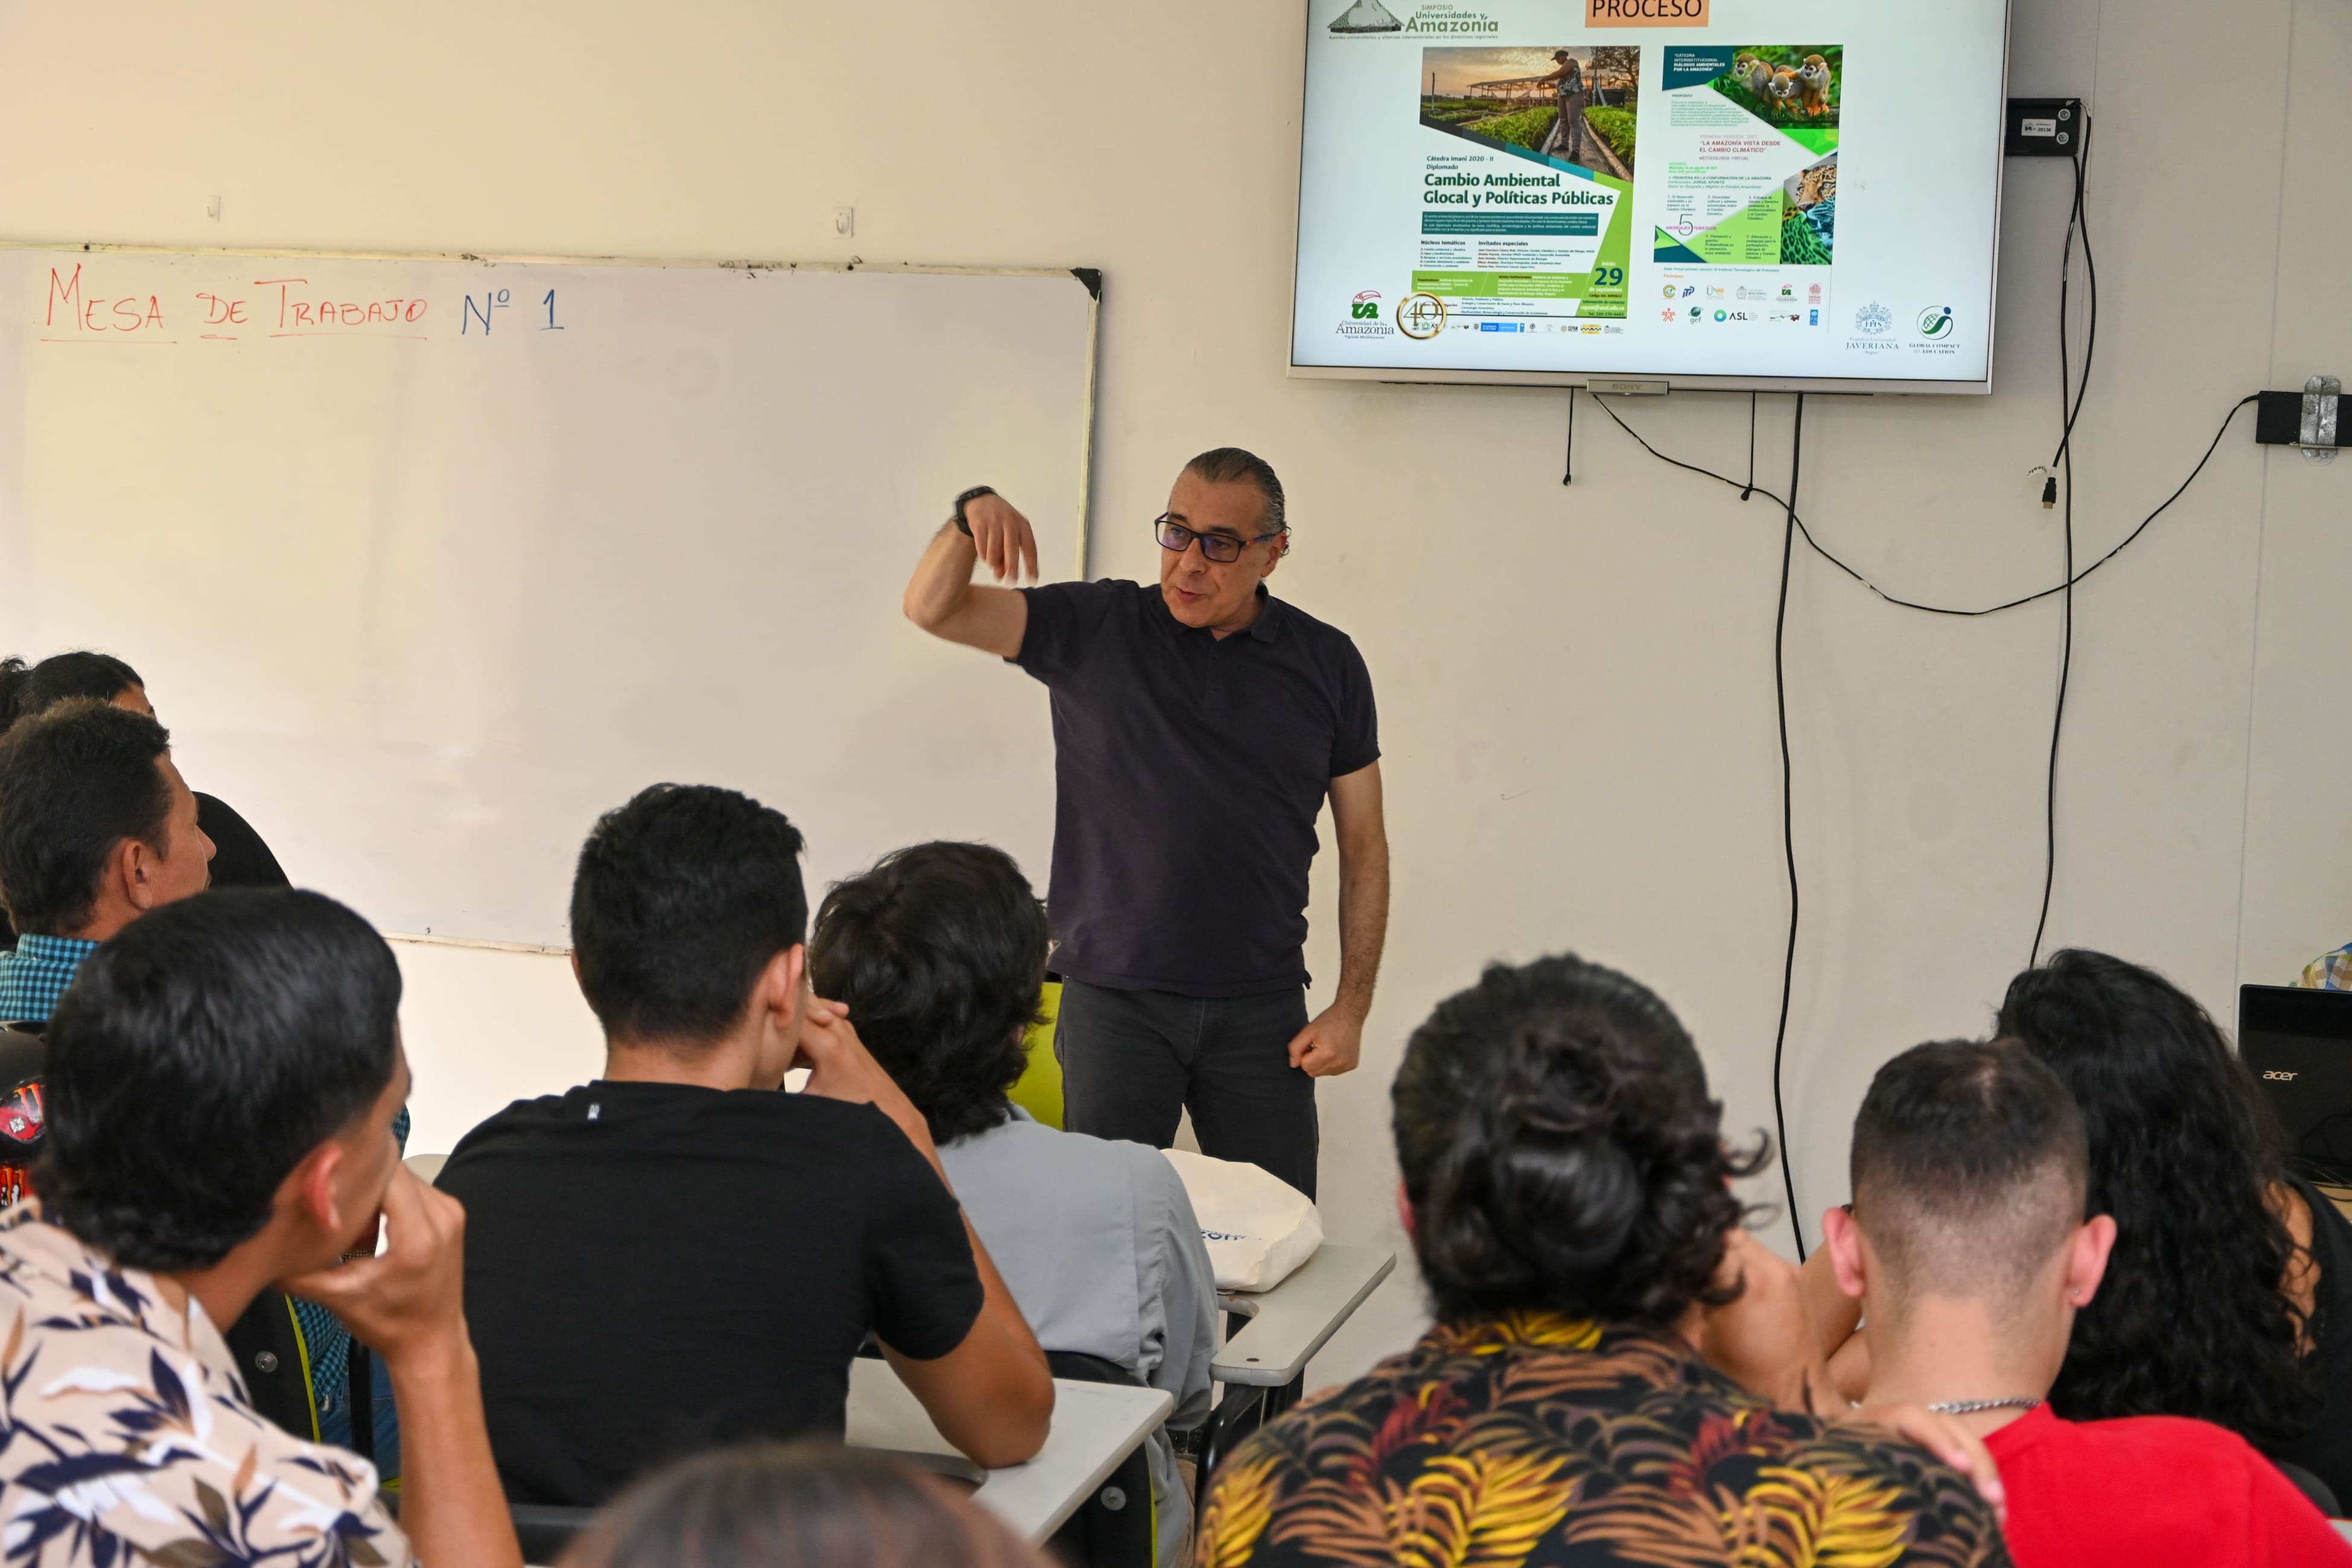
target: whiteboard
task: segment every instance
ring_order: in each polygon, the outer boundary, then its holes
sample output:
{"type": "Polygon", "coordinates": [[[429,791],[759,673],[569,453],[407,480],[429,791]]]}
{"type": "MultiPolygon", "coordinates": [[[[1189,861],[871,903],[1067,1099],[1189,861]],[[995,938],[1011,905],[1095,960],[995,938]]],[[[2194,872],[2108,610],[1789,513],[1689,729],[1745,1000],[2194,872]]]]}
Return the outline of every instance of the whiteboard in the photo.
{"type": "Polygon", "coordinates": [[[986,481],[1010,495],[1036,523],[1048,579],[1083,569],[1095,297],[1073,274],[27,249],[0,250],[0,652],[108,649],[141,669],[191,784],[226,798],[263,833],[296,882],[341,896],[388,931],[561,946],[573,858],[597,815],[656,780],[728,784],[783,810],[808,835],[812,894],[901,843],[950,836],[1003,844],[1043,887],[1052,825],[1051,733],[1045,693],[1023,675],[929,638],[899,616],[903,584],[957,490],[986,481]]]}

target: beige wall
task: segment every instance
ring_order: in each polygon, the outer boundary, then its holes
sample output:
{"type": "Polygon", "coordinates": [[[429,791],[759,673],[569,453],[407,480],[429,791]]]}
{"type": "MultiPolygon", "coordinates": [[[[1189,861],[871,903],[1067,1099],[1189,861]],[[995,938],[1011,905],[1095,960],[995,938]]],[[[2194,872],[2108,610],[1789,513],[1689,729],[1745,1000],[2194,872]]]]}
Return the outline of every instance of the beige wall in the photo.
{"type": "MultiPolygon", "coordinates": [[[[1585,405],[1573,488],[1559,486],[1563,394],[1291,382],[1283,375],[1302,25],[1297,5],[874,0],[856,5],[418,1],[356,9],[273,4],[41,5],[0,2],[0,232],[13,238],[258,247],[1091,265],[1105,268],[1095,560],[1121,575],[1155,569],[1144,527],[1183,456],[1230,440],[1266,452],[1292,487],[1298,548],[1276,586],[1359,636],[1380,686],[1397,868],[1391,955],[1361,1073],[1326,1087],[1324,1189],[1334,1237],[1393,1241],[1383,1093],[1403,1035],[1485,961],[1571,946],[1650,979],[1685,1013],[1740,1130],[1765,1124],[1784,914],[1769,651],[1780,527],[1771,510],[1648,460],[1585,405]],[[834,205],[856,206],[856,238],[831,236],[834,205]]],[[[2277,979],[2352,931],[2332,680],[2346,660],[2333,565],[2352,470],[2253,450],[2241,427],[2192,494],[2080,594],[2053,934],[2157,963],[2226,1014],[2239,978],[2277,979]]],[[[2102,552],[2176,482],[2235,397],[2352,364],[2339,281],[2352,231],[2329,106],[2352,67],[2352,37],[2336,0],[2247,0],[2226,17],[2175,0],[2018,0],[2011,89],[2094,98],[2093,202],[2106,288],[2096,383],[2080,437],[2080,550],[2102,552]]],[[[1977,1031],[2030,942],[2041,873],[2041,789],[2058,637],[2053,605],[1970,622],[1891,610],[1816,561],[1800,560],[1790,611],[1790,721],[1805,903],[1787,1081],[1808,1209],[1843,1197],[1843,1127],[1875,1062],[1921,1037],[1977,1031]]],[[[2062,164],[2009,166],[1994,397],[1817,400],[1807,406],[1805,510],[1822,540],[1896,592],[1965,605],[2053,582],[2060,541],[2026,474],[2053,438],[2055,267],[2068,187],[2062,164]]],[[[425,1146],[515,1093],[575,1080],[593,1063],[593,1036],[555,960],[404,947],[425,1146]]],[[[1746,399],[1681,395],[1624,413],[1671,451],[1722,466],[1745,461],[1746,399]]],[[[1419,1308],[1400,1280],[1324,1358],[1335,1375],[1403,1341],[1419,1308]]],[[[1788,398],[1767,398],[1759,458],[1774,481],[1785,475],[1788,398]]],[[[1316,973],[1334,976],[1329,864],[1318,868],[1316,973]]],[[[929,516],[876,548],[915,551],[929,516]]]]}

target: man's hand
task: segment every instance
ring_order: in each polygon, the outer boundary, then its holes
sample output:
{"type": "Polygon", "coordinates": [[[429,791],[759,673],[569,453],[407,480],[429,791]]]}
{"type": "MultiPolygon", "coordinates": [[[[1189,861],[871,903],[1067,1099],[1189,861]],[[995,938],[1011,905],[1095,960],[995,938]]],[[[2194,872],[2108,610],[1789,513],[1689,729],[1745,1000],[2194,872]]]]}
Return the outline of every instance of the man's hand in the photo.
{"type": "Polygon", "coordinates": [[[2005,1528],[2008,1517],[2005,1490],[1996,1464],[1984,1442],[1956,1417],[1933,1412],[1919,1405],[1864,1405],[1841,1417],[1841,1424],[1870,1426],[1928,1450],[1939,1460],[1966,1477],[1975,1487],[2005,1528]]]}
{"type": "Polygon", "coordinates": [[[398,1165],[382,1201],[389,1244],[385,1252],[278,1282],[283,1289],[329,1308],[361,1340],[383,1355],[404,1424],[401,1525],[420,1562],[490,1568],[521,1568],[522,1558],[490,1448],[479,1391],[478,1370],[462,1310],[465,1213],[461,1204],[398,1165]]]}
{"type": "Polygon", "coordinates": [[[1315,1017],[1288,1043],[1289,1064],[1315,1077],[1337,1076],[1355,1069],[1359,1064],[1364,1019],[1334,1005],[1315,1017]]]}
{"type": "Polygon", "coordinates": [[[964,506],[963,512],[977,554],[1000,583],[1024,574],[1030,582],[1039,579],[1038,549],[1029,520],[998,494],[977,497],[964,506]]]}
{"type": "Polygon", "coordinates": [[[382,1206],[388,1234],[387,1250],[280,1282],[287,1291],[330,1309],[359,1338],[395,1366],[405,1359],[467,1349],[467,1340],[462,1307],[465,1212],[457,1199],[435,1190],[404,1166],[399,1166],[384,1194],[382,1206]]]}
{"type": "Polygon", "coordinates": [[[871,1103],[888,1116],[936,1168],[940,1163],[925,1119],[864,1045],[850,1024],[845,1004],[814,999],[804,1022],[795,1064],[812,1069],[803,1092],[856,1103],[871,1103]]]}
{"type": "Polygon", "coordinates": [[[1779,1408],[1820,1413],[1826,1384],[1796,1268],[1771,1251],[1742,1226],[1727,1232],[1726,1250],[1714,1281],[1717,1288],[1737,1288],[1739,1295],[1727,1305],[1704,1309],[1696,1344],[1703,1360],[1779,1408]]]}

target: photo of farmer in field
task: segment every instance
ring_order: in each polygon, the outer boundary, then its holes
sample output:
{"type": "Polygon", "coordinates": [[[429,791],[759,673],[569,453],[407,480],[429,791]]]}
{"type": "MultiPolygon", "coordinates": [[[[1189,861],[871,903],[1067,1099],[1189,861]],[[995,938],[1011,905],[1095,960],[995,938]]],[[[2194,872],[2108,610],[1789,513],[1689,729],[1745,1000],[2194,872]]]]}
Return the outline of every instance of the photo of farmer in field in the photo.
{"type": "Polygon", "coordinates": [[[1584,46],[1570,47],[1428,47],[1423,51],[1421,124],[1465,138],[1519,148],[1546,159],[1620,180],[1630,180],[1635,161],[1639,49],[1631,46],[1584,46]]]}
{"type": "Polygon", "coordinates": [[[1788,128],[1832,129],[1838,126],[1843,72],[1843,52],[1842,45],[1742,46],[1736,49],[1731,72],[1714,80],[1715,89],[1769,123],[1788,128]]]}

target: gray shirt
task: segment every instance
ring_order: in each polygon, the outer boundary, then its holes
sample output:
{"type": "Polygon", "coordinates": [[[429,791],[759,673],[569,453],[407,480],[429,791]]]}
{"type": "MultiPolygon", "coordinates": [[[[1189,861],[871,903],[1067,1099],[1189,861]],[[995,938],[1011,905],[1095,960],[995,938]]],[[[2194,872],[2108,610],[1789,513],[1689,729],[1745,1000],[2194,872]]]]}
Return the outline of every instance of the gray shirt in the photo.
{"type": "MultiPolygon", "coordinates": [[[[950,1184],[1043,1348],[1102,1356],[1171,1395],[1176,1403],[1168,1426],[1189,1429],[1205,1418],[1210,1409],[1211,1363],[1215,1348],[1215,1288],[1213,1269],[1186,1190],[1170,1163],[1154,1148],[1048,1129],[1014,1106],[1010,1122],[944,1146],[940,1152],[950,1184]]],[[[1166,1433],[1155,1430],[1149,1441],[1161,1564],[1172,1563],[1189,1527],[1190,1509],[1166,1433]]]]}

